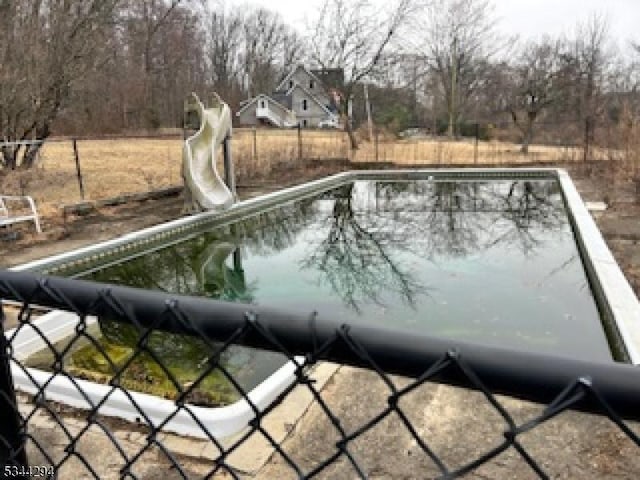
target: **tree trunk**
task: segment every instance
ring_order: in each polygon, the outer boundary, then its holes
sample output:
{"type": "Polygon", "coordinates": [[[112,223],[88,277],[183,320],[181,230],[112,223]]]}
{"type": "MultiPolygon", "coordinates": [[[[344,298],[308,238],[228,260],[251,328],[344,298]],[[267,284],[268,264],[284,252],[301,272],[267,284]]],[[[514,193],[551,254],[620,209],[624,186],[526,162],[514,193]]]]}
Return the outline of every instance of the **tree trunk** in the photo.
{"type": "Polygon", "coordinates": [[[449,119],[447,131],[447,136],[451,138],[455,137],[454,121],[452,113],[450,111],[449,118],[449,119]]]}
{"type": "Polygon", "coordinates": [[[35,166],[36,162],[38,158],[38,154],[43,144],[41,143],[36,143],[38,144],[26,145],[21,165],[21,169],[29,169],[35,166]]]}
{"type": "Polygon", "coordinates": [[[529,151],[529,145],[531,144],[533,137],[533,122],[528,121],[523,135],[523,139],[521,147],[521,151],[524,155],[528,155],[529,151]]]}
{"type": "Polygon", "coordinates": [[[2,165],[4,169],[15,170],[17,165],[18,147],[14,146],[5,146],[1,148],[2,154],[2,165]]]}
{"type": "Polygon", "coordinates": [[[353,151],[358,149],[358,144],[357,139],[353,130],[351,123],[351,118],[347,116],[345,118],[345,124],[344,129],[347,134],[349,138],[350,143],[350,147],[353,151]]]}
{"type": "Polygon", "coordinates": [[[533,140],[534,130],[534,123],[538,115],[538,111],[531,111],[527,112],[525,126],[518,120],[518,116],[516,110],[511,110],[511,116],[515,126],[519,129],[522,134],[522,142],[520,150],[526,156],[529,152],[529,147],[533,140]]]}

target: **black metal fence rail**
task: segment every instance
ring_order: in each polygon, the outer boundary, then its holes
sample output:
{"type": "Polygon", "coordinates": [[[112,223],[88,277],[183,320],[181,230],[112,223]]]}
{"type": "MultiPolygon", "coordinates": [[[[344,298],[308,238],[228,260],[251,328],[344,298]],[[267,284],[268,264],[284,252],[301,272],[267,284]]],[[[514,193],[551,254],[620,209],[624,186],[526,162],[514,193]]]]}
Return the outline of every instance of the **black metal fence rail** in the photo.
{"type": "MultiPolygon", "coordinates": [[[[175,402],[176,412],[185,408],[185,399],[204,377],[215,369],[221,371],[252,406],[256,417],[249,424],[249,432],[230,447],[224,448],[216,438],[205,432],[221,453],[206,478],[224,470],[234,478],[241,478],[226,462],[227,456],[256,431],[261,432],[272,444],[298,478],[316,478],[325,468],[347,457],[357,478],[367,478],[367,473],[349,452],[349,444],[392,413],[397,414],[422,450],[436,465],[442,478],[457,478],[484,464],[510,448],[514,448],[539,478],[548,478],[544,470],[519,442],[519,436],[533,429],[567,409],[585,411],[609,417],[636,446],[640,446],[640,439],[624,420],[640,420],[640,369],[632,365],[593,363],[434,338],[358,324],[349,325],[315,312],[304,316],[257,306],[223,302],[76,280],[0,270],[0,298],[20,302],[23,306],[19,316],[18,330],[30,321],[31,306],[43,306],[76,313],[81,320],[75,336],[87,336],[84,322],[89,315],[134,325],[140,334],[136,350],[150,354],[162,366],[162,361],[148,346],[149,333],[157,330],[196,336],[211,346],[207,370],[192,384],[183,388],[175,381],[179,394],[175,402]],[[433,452],[403,411],[398,401],[405,395],[428,382],[446,383],[481,391],[508,426],[499,445],[455,470],[451,469],[433,452]],[[315,465],[310,471],[303,471],[271,437],[260,421],[296,387],[301,385],[310,390],[343,438],[336,444],[336,452],[315,465]],[[389,387],[388,407],[353,431],[345,431],[307,375],[307,367],[323,360],[375,370],[389,387]],[[295,383],[286,389],[273,404],[262,410],[252,404],[247,393],[234,380],[232,374],[219,363],[220,354],[233,344],[250,346],[283,353],[297,364],[295,383]],[[518,425],[496,398],[497,393],[545,404],[546,408],[534,419],[518,425]],[[406,386],[398,389],[389,378],[389,374],[399,374],[414,379],[406,386]],[[296,354],[305,358],[302,362],[295,359],[296,354]]],[[[7,368],[10,362],[24,368],[15,358],[9,341],[0,346],[0,460],[5,465],[26,465],[25,442],[30,440],[42,453],[47,451],[29,432],[29,415],[20,414],[7,368]]],[[[49,460],[55,471],[72,456],[79,456],[90,472],[93,459],[74,451],[75,438],[70,437],[68,455],[59,461],[49,460]]],[[[120,478],[138,478],[130,471],[139,456],[125,457],[120,478]]],[[[47,408],[45,386],[34,397],[34,408],[47,408]]],[[[87,424],[99,424],[98,405],[86,415],[87,424]]],[[[160,430],[150,425],[149,444],[163,447],[155,434],[160,430]]],[[[55,361],[54,374],[65,375],[63,361],[55,361]]],[[[182,472],[179,459],[166,452],[177,472],[182,472]]],[[[110,383],[119,390],[119,370],[110,383]]],[[[64,352],[54,352],[58,360],[64,352]]]]}

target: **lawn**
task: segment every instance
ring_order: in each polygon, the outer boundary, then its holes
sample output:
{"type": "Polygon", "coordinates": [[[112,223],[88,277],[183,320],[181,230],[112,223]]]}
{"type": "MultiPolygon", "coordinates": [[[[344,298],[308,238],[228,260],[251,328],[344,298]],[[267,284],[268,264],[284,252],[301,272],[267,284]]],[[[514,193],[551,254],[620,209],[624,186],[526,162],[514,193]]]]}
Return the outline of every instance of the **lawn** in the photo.
{"type": "MultiPolygon", "coordinates": [[[[401,165],[472,165],[476,163],[485,165],[567,162],[582,160],[582,150],[574,147],[553,147],[533,145],[528,156],[521,155],[518,145],[494,141],[476,143],[470,140],[451,141],[444,139],[425,139],[401,140],[385,137],[376,142],[361,141],[358,151],[351,151],[345,133],[336,131],[283,130],[267,129],[235,129],[232,141],[232,150],[238,182],[257,182],[284,170],[294,169],[306,160],[349,159],[352,163],[373,162],[391,162],[401,165]]],[[[182,137],[178,131],[174,137],[150,138],[119,138],[78,140],[77,145],[86,200],[94,200],[181,184],[181,167],[182,137]]],[[[45,215],[58,210],[61,205],[81,201],[72,141],[68,139],[55,139],[47,142],[43,148],[38,166],[33,170],[0,173],[0,191],[4,194],[25,194],[32,195],[45,215]]]]}

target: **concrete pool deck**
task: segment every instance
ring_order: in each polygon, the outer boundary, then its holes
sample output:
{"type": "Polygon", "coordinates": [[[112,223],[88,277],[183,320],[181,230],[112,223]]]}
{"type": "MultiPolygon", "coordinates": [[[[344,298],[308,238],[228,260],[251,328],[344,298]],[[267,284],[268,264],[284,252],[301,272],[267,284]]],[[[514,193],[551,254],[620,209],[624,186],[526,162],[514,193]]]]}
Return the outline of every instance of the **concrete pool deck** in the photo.
{"type": "MultiPolygon", "coordinates": [[[[525,435],[520,442],[552,478],[581,479],[598,478],[635,479],[640,468],[640,457],[636,454],[637,447],[604,417],[568,412],[525,435]]],[[[500,441],[504,423],[480,393],[439,385],[430,385],[418,389],[401,402],[401,407],[433,450],[450,466],[455,467],[481,454],[500,441]]],[[[432,478],[438,471],[398,419],[391,416],[351,445],[350,450],[370,474],[370,479],[399,479],[432,478]]],[[[322,397],[342,420],[344,429],[350,430],[377,414],[385,406],[388,388],[374,373],[349,367],[340,367],[322,389],[322,397]]],[[[339,435],[315,402],[297,422],[288,420],[295,410],[282,410],[264,426],[283,439],[281,446],[305,470],[333,452],[339,435]]],[[[243,479],[281,480],[298,478],[295,473],[262,438],[253,438],[228,461],[237,467],[236,474],[243,479]]],[[[92,466],[106,479],[118,479],[123,460],[100,428],[92,427],[78,443],[76,451],[90,459],[92,466]]],[[[162,434],[158,439],[179,458],[187,478],[202,478],[214,467],[210,458],[214,448],[189,439],[162,434]]],[[[538,478],[516,452],[511,449],[464,477],[476,480],[527,479],[538,478]]],[[[153,447],[142,456],[133,470],[140,479],[183,479],[159,449],[153,447]]],[[[31,424],[31,433],[59,458],[68,442],[62,430],[41,412],[31,424]]],[[[145,434],[123,423],[115,423],[107,418],[107,424],[123,449],[130,455],[145,446],[145,434]]],[[[499,396],[500,402],[519,423],[541,412],[538,405],[499,396]]],[[[330,479],[347,479],[358,478],[352,467],[343,458],[315,478],[330,479]]],[[[92,478],[79,460],[73,459],[66,463],[59,478],[92,478]]],[[[84,425],[83,420],[62,414],[69,429],[77,433],[84,425]]],[[[32,447],[29,452],[33,465],[46,463],[32,447]]],[[[221,472],[213,478],[232,478],[228,473],[221,472]]],[[[406,379],[394,377],[396,385],[406,384],[406,379]]],[[[640,426],[635,424],[630,427],[640,434],[640,426]]]]}
{"type": "MultiPolygon", "coordinates": [[[[583,414],[567,413],[533,433],[526,446],[538,453],[541,463],[554,478],[637,478],[640,465],[634,446],[620,435],[608,420],[583,414]]],[[[432,446],[454,464],[465,456],[483,451],[490,436],[487,424],[497,418],[485,408],[479,395],[450,387],[434,385],[417,392],[403,407],[422,429],[420,433],[428,437],[432,446]]],[[[432,467],[402,428],[395,423],[379,425],[354,448],[373,478],[424,478],[430,476],[432,467]]],[[[345,422],[349,423],[368,418],[379,411],[387,389],[372,373],[341,366],[323,389],[323,395],[345,422]]],[[[295,458],[303,465],[310,465],[334,446],[334,433],[317,407],[313,405],[297,423],[282,423],[287,433],[283,448],[295,454],[295,458]]],[[[596,215],[610,246],[635,288],[640,270],[640,231],[633,230],[628,218],[639,218],[622,216],[614,203],[611,209],[596,215]]],[[[100,450],[101,456],[91,455],[91,462],[109,472],[104,478],[119,478],[118,465],[121,459],[104,434],[94,428],[78,443],[78,451],[91,453],[100,450]]],[[[475,479],[538,478],[515,454],[505,454],[466,477],[475,479]]],[[[156,448],[142,457],[138,471],[140,478],[182,478],[156,448]]],[[[39,413],[40,419],[32,424],[32,433],[46,445],[60,450],[68,443],[61,430],[53,425],[47,414],[39,413]]],[[[144,440],[144,434],[124,422],[105,420],[128,451],[135,451],[144,440]]],[[[243,478],[285,479],[296,478],[275,455],[265,466],[256,472],[241,474],[243,478]]],[[[206,458],[182,457],[186,474],[199,479],[212,465],[206,458]]],[[[500,399],[517,418],[527,418],[541,407],[512,399],[500,399]]],[[[355,472],[342,463],[327,470],[320,478],[356,478],[355,472]]],[[[72,461],[66,478],[92,478],[79,461],[72,461]]],[[[70,408],[59,407],[67,423],[76,429],[85,424],[70,408]]],[[[198,449],[191,440],[165,440],[188,453],[198,449]]],[[[602,200],[603,191],[585,189],[588,200],[602,200]]],[[[254,452],[248,452],[249,459],[271,453],[256,445],[254,452]]],[[[630,201],[617,203],[619,208],[630,205],[630,201]]],[[[32,453],[32,462],[38,465],[36,453],[32,453]]],[[[580,190],[587,185],[577,182],[580,190]]],[[[231,478],[228,474],[218,478],[231,478]]]]}

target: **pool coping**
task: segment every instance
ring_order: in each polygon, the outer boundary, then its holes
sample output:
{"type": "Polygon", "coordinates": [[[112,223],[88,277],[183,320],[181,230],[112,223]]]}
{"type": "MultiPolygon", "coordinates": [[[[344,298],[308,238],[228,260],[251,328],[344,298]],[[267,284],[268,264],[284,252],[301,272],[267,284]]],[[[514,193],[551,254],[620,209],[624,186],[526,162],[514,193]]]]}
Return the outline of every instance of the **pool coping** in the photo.
{"type": "Polygon", "coordinates": [[[576,232],[576,238],[588,276],[591,281],[591,288],[599,304],[607,310],[603,314],[608,316],[620,336],[631,364],[640,365],[640,304],[632,288],[614,257],[576,188],[567,171],[563,169],[557,169],[556,173],[569,208],[567,210],[576,232]]]}
{"type": "MultiPolygon", "coordinates": [[[[582,259],[594,294],[605,316],[611,320],[623,342],[631,364],[640,364],[640,304],[583,202],[566,170],[551,168],[466,168],[462,169],[414,169],[350,171],[274,192],[237,203],[225,210],[200,213],[127,234],[118,238],[14,267],[10,271],[33,271],[45,274],[53,274],[67,268],[82,269],[84,265],[101,261],[121,261],[139,252],[182,241],[214,225],[222,225],[259,211],[275,207],[288,201],[307,197],[354,180],[381,179],[432,179],[463,178],[469,180],[547,178],[557,179],[561,187],[582,259]]],[[[279,378],[277,388],[287,388],[279,378]]],[[[292,379],[292,370],[287,378],[292,379]]]]}

